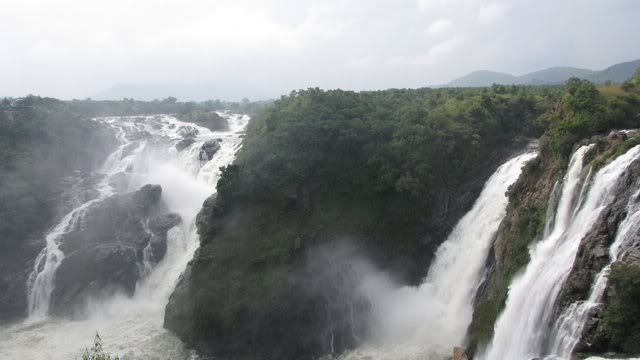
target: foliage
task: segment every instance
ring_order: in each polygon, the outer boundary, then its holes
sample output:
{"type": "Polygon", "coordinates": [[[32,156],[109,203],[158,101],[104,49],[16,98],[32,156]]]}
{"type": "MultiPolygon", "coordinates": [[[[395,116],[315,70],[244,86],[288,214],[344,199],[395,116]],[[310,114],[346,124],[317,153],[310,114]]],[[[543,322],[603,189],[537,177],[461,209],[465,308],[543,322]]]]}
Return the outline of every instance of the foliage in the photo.
{"type": "Polygon", "coordinates": [[[471,349],[490,340],[493,332],[493,326],[506,301],[508,287],[516,273],[522,269],[529,261],[529,245],[541,236],[545,222],[545,212],[554,183],[561,178],[571,153],[580,142],[590,138],[598,143],[597,151],[590,153],[588,161],[593,161],[594,171],[639,143],[640,139],[635,137],[618,144],[611,144],[606,141],[608,131],[615,129],[640,127],[640,97],[631,91],[613,85],[596,87],[588,81],[573,78],[567,82],[559,102],[539,118],[539,124],[546,130],[541,139],[540,156],[526,165],[522,175],[509,191],[509,203],[505,219],[501,225],[494,249],[496,253],[494,274],[490,277],[490,290],[480,296],[474,312],[474,316],[470,329],[471,349]]]}
{"type": "Polygon", "coordinates": [[[52,199],[64,189],[63,178],[75,172],[86,172],[98,165],[105,158],[115,141],[111,130],[74,112],[66,102],[48,98],[28,97],[23,99],[17,99],[5,104],[7,110],[0,111],[0,231],[1,237],[0,246],[1,254],[11,254],[7,250],[21,245],[32,232],[45,231],[56,210],[52,199]]]}
{"type": "Polygon", "coordinates": [[[284,192],[296,192],[300,187],[323,188],[345,193],[368,195],[386,193],[393,193],[423,204],[433,201],[441,190],[455,188],[465,180],[465,176],[476,170],[490,158],[494,149],[507,147],[522,142],[524,138],[538,135],[541,131],[534,120],[554,102],[555,88],[503,87],[497,86],[491,89],[442,89],[392,90],[360,93],[338,90],[325,91],[318,89],[296,91],[274,102],[273,106],[259,113],[250,124],[244,146],[239,155],[238,161],[243,181],[242,191],[247,195],[265,198],[282,196],[284,192]]]}
{"type": "Polygon", "coordinates": [[[588,81],[572,78],[565,84],[565,92],[562,98],[558,111],[550,112],[543,116],[541,121],[543,126],[547,129],[542,141],[544,149],[558,153],[563,159],[568,159],[574,144],[583,139],[617,128],[635,128],[640,126],[640,92],[634,92],[634,86],[622,87],[622,90],[615,90],[606,86],[598,88],[588,81]]]}
{"type": "Polygon", "coordinates": [[[610,289],[608,299],[608,304],[601,320],[601,324],[598,331],[603,332],[606,337],[610,339],[610,343],[615,349],[624,351],[628,354],[640,354],[640,307],[638,301],[640,298],[640,266],[623,264],[618,264],[613,267],[609,277],[610,289]]]}
{"type": "Polygon", "coordinates": [[[610,148],[592,162],[593,170],[596,171],[625,153],[632,148],[640,144],[640,136],[635,136],[621,143],[615,145],[610,148]]]}
{"type": "Polygon", "coordinates": [[[623,90],[633,92],[640,92],[640,68],[639,68],[632,77],[624,82],[622,86],[623,90]]]}
{"type": "Polygon", "coordinates": [[[162,100],[142,101],[124,98],[123,100],[104,100],[98,101],[90,99],[81,100],[75,99],[66,103],[75,112],[91,116],[115,116],[130,115],[153,114],[188,114],[192,112],[200,114],[226,110],[248,114],[253,114],[268,104],[268,102],[230,102],[219,100],[209,100],[201,102],[178,102],[176,98],[170,97],[162,100]]]}
{"type": "Polygon", "coordinates": [[[91,349],[86,349],[81,356],[80,360],[118,360],[121,359],[117,356],[113,357],[107,353],[103,349],[102,340],[97,332],[96,333],[93,346],[91,349]]]}
{"type": "MultiPolygon", "coordinates": [[[[176,302],[175,309],[195,307],[193,336],[199,339],[215,339],[214,351],[247,351],[248,344],[263,344],[269,351],[283,344],[281,337],[262,342],[256,339],[271,338],[285,331],[316,331],[318,325],[312,321],[307,330],[291,319],[313,302],[293,290],[289,281],[298,265],[307,261],[310,249],[337,239],[348,239],[369,254],[373,262],[406,284],[415,284],[422,278],[436,247],[480,191],[484,182],[501,162],[542,131],[536,119],[559,99],[560,89],[556,87],[495,86],[487,89],[397,89],[369,92],[312,89],[296,91],[276,101],[253,118],[235,164],[224,168],[217,186],[217,201],[208,200],[197,218],[201,247],[192,264],[191,283],[198,285],[176,302]],[[283,310],[283,297],[292,305],[283,310]]],[[[326,312],[315,309],[303,314],[305,319],[326,318],[326,312]]]]}

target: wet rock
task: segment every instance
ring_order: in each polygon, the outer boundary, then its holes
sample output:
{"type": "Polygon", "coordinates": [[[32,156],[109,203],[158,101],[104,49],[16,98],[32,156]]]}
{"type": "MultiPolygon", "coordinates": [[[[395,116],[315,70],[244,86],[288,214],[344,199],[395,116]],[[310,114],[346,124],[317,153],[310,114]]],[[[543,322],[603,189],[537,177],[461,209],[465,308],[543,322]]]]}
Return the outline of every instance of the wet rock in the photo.
{"type": "Polygon", "coordinates": [[[628,200],[635,188],[634,184],[637,180],[633,163],[618,182],[616,192],[616,200],[602,211],[598,219],[588,233],[581,241],[572,269],[559,295],[556,310],[557,315],[573,302],[587,299],[593,282],[596,276],[610,261],[608,250],[615,238],[619,224],[625,217],[628,200]]]}
{"type": "Polygon", "coordinates": [[[134,150],[138,148],[139,144],[136,142],[132,142],[128,144],[122,149],[122,151],[120,159],[123,159],[128,156],[132,154],[134,150]]]}
{"type": "Polygon", "coordinates": [[[51,313],[68,315],[81,310],[92,297],[99,297],[118,291],[131,295],[135,289],[135,285],[141,277],[147,260],[152,266],[162,259],[166,253],[167,231],[181,222],[180,216],[168,212],[161,200],[162,188],[158,185],[149,184],[132,193],[116,195],[95,203],[73,219],[67,233],[60,237],[60,248],[65,255],[56,273],[51,301],[51,313]],[[148,246],[151,250],[151,254],[145,257],[145,250],[148,246]]]}
{"type": "Polygon", "coordinates": [[[180,224],[182,220],[178,214],[164,214],[151,219],[148,223],[148,228],[152,235],[150,239],[151,257],[149,260],[154,265],[158,263],[163,258],[166,253],[167,247],[167,231],[180,224]]]}
{"type": "Polygon", "coordinates": [[[220,149],[221,145],[222,139],[216,139],[207,141],[202,145],[199,155],[199,160],[204,161],[208,161],[212,159],[216,152],[220,149]]]}
{"type": "Polygon", "coordinates": [[[109,185],[118,193],[120,193],[125,192],[129,185],[129,179],[127,175],[123,172],[120,172],[113,175],[109,178],[109,185]]]}
{"type": "Polygon", "coordinates": [[[175,146],[178,151],[181,151],[191,146],[196,141],[192,138],[187,138],[178,142],[175,146]]]}
{"type": "Polygon", "coordinates": [[[190,126],[181,126],[178,130],[178,134],[181,136],[185,139],[190,138],[194,138],[199,134],[199,130],[197,128],[190,126]]]}

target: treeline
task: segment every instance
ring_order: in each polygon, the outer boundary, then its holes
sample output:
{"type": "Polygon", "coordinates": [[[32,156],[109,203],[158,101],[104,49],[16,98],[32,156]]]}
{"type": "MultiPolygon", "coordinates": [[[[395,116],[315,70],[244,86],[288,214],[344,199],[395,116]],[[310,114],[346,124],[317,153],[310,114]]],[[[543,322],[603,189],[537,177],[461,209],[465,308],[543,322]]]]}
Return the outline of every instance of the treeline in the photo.
{"type": "Polygon", "coordinates": [[[583,139],[615,129],[624,129],[637,128],[640,124],[640,69],[636,74],[621,85],[605,85],[597,86],[588,81],[575,78],[569,79],[565,85],[565,90],[558,104],[542,118],[541,124],[546,130],[543,142],[549,150],[556,151],[564,158],[568,158],[575,143],[583,139]]]}
{"type": "Polygon", "coordinates": [[[423,205],[433,201],[443,189],[454,189],[497,152],[505,147],[520,146],[543,133],[541,116],[561,98],[562,87],[494,86],[486,89],[404,89],[356,93],[348,91],[311,89],[292,92],[258,114],[249,125],[244,146],[237,161],[242,185],[237,188],[239,194],[252,198],[276,198],[303,187],[366,196],[377,193],[391,193],[406,196],[423,205]]]}
{"type": "Polygon", "coordinates": [[[30,95],[20,98],[0,98],[0,111],[27,109],[34,106],[40,107],[65,105],[69,111],[87,116],[118,116],[152,114],[188,114],[192,112],[232,111],[251,115],[271,102],[267,101],[252,102],[245,98],[242,102],[232,102],[220,100],[210,100],[199,102],[179,102],[175,97],[168,97],[161,100],[143,101],[126,98],[122,100],[93,100],[89,98],[81,100],[77,99],[66,101],[44,97],[30,95]]]}

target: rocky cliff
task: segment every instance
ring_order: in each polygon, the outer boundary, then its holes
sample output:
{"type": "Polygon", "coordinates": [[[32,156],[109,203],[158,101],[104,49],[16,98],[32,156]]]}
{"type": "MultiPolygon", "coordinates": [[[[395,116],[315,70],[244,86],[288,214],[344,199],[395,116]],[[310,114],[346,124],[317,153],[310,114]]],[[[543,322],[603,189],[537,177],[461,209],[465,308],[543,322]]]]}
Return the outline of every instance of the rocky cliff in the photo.
{"type": "MultiPolygon", "coordinates": [[[[557,202],[558,191],[566,163],[559,154],[548,149],[538,159],[528,164],[519,180],[509,191],[510,204],[493,245],[493,249],[487,262],[487,276],[476,297],[474,316],[469,332],[471,350],[488,343],[493,333],[493,328],[498,316],[503,309],[507,297],[508,287],[515,275],[525,267],[529,260],[529,246],[542,238],[546,225],[551,228],[557,202]]],[[[609,249],[615,238],[620,224],[627,214],[627,203],[639,181],[640,169],[636,160],[625,172],[615,192],[617,199],[605,208],[593,227],[582,240],[570,273],[553,308],[556,319],[574,302],[587,300],[597,275],[610,262],[609,249]]],[[[639,140],[635,132],[614,132],[607,136],[596,136],[579,142],[579,144],[596,143],[585,159],[585,167],[591,166],[594,174],[601,167],[637,144],[639,140]]],[[[581,340],[575,348],[575,352],[602,353],[625,350],[612,341],[606,321],[600,321],[612,301],[610,293],[604,304],[593,309],[581,340]]],[[[631,249],[618,265],[639,266],[634,260],[635,249],[631,249]]],[[[624,304],[631,317],[637,310],[637,305],[624,304]]],[[[618,344],[624,342],[630,334],[626,333],[623,339],[616,339],[618,344]]]]}
{"type": "Polygon", "coordinates": [[[436,248],[446,237],[455,223],[472,205],[486,180],[505,159],[526,145],[524,133],[537,112],[535,106],[527,107],[527,99],[508,96],[494,104],[488,95],[484,101],[486,108],[468,112],[466,101],[483,101],[474,91],[451,99],[425,90],[357,93],[311,89],[284,98],[252,121],[235,165],[225,168],[217,187],[219,195],[206,201],[197,221],[201,245],[170,299],[165,312],[165,327],[203,354],[246,359],[309,359],[353,348],[366,338],[371,304],[356,289],[363,280],[362,263],[384,270],[402,284],[415,285],[425,276],[436,248]],[[513,126],[511,113],[523,110],[522,126],[513,126]],[[414,110],[412,106],[431,99],[432,112],[428,116],[420,105],[414,110]],[[457,116],[442,115],[436,109],[444,111],[460,111],[457,116]]]}

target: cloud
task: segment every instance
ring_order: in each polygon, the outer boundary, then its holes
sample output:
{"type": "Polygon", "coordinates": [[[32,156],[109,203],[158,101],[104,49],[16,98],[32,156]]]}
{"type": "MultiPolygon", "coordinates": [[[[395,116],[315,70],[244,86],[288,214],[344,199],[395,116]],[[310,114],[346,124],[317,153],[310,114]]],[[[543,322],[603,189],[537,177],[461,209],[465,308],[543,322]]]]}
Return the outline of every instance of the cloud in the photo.
{"type": "Polygon", "coordinates": [[[427,52],[413,56],[396,56],[391,59],[391,63],[398,65],[417,65],[421,66],[434,65],[440,63],[445,57],[453,52],[461,46],[464,42],[464,37],[459,35],[442,41],[431,47],[427,52]]]}
{"type": "Polygon", "coordinates": [[[557,65],[568,65],[597,68],[640,57],[635,34],[640,33],[640,24],[633,15],[640,13],[640,2],[623,0],[603,2],[592,0],[585,7],[582,0],[540,0],[533,2],[518,0],[408,0],[391,2],[387,0],[124,0],[98,1],[73,0],[0,0],[2,19],[0,23],[0,94],[18,96],[30,93],[66,98],[93,96],[117,83],[214,83],[210,96],[225,98],[253,98],[276,97],[291,90],[311,86],[352,89],[379,89],[391,87],[416,87],[445,82],[479,68],[519,73],[557,65]],[[545,18],[545,27],[540,26],[540,18],[545,18]]]}
{"type": "Polygon", "coordinates": [[[482,6],[478,11],[477,22],[483,25],[489,24],[503,17],[506,11],[506,5],[499,3],[493,2],[482,6]]]}
{"type": "Polygon", "coordinates": [[[449,19],[444,18],[434,21],[425,31],[428,35],[436,37],[437,36],[441,36],[446,34],[450,32],[453,27],[453,23],[449,19]]]}

